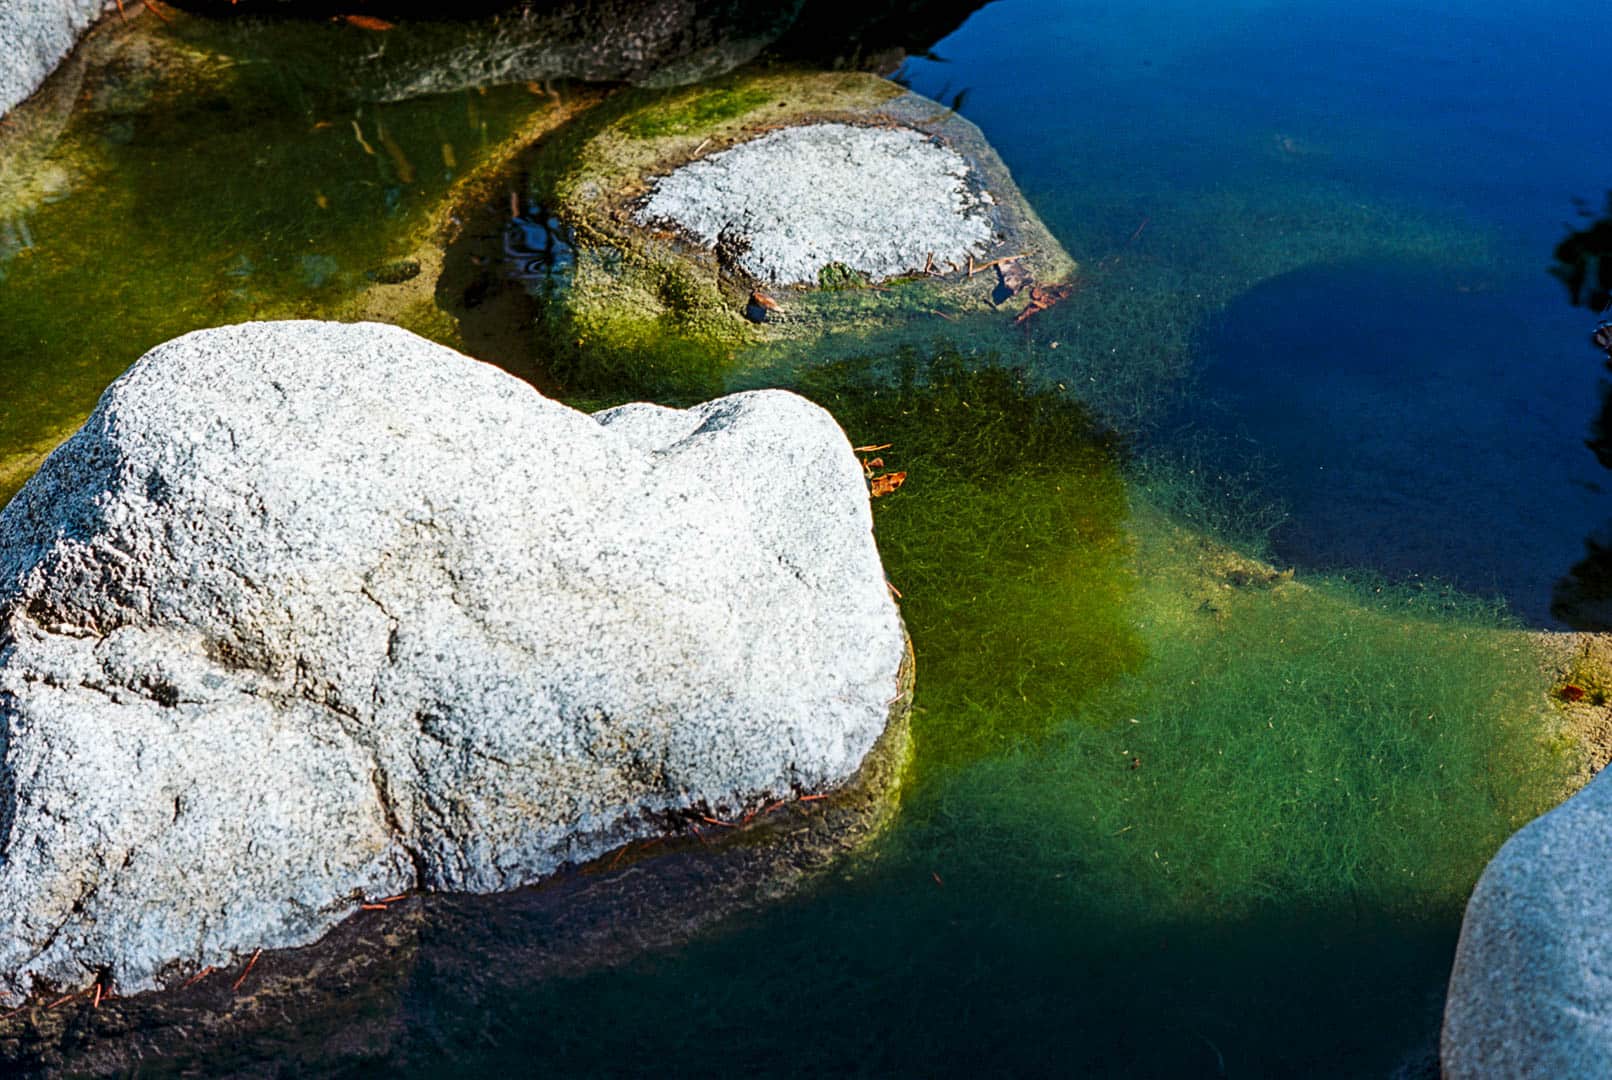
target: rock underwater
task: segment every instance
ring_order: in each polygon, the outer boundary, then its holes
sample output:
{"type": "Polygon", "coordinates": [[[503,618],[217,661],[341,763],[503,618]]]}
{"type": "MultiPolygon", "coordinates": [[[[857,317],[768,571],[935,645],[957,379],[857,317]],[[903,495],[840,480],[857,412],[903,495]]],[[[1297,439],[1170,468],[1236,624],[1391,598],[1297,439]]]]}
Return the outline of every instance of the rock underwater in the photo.
{"type": "Polygon", "coordinates": [[[487,892],[520,887],[693,814],[730,815],[851,777],[884,729],[906,646],[873,542],[866,484],[846,438],[826,411],[786,391],[746,392],[683,411],[635,404],[588,416],[548,400],[508,375],[391,326],[288,321],[197,331],[152,350],[109,389],[91,417],[0,514],[0,987],[15,994],[100,980],[134,992],[254,951],[312,942],[370,898],[418,889],[487,892]]]}

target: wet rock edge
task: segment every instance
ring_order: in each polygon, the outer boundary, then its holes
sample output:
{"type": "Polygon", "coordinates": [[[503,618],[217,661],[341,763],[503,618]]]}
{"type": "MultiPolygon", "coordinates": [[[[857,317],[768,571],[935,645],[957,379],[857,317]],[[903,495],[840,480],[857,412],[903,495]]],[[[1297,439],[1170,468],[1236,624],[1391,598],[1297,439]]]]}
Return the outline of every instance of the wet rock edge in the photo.
{"type": "Polygon", "coordinates": [[[873,839],[894,819],[911,747],[910,722],[915,667],[910,637],[886,728],[850,781],[832,792],[787,795],[748,822],[717,823],[695,817],[655,841],[638,841],[530,887],[491,895],[414,893],[375,910],[360,910],[311,946],[265,952],[232,970],[177,975],[164,990],[124,997],[91,988],[40,997],[0,1013],[0,1068],[17,1077],[112,1074],[131,1070],[237,1076],[322,1075],[361,1063],[399,1061],[412,1037],[411,1004],[421,995],[451,993],[465,1013],[523,986],[621,964],[652,950],[676,946],[728,919],[801,890],[873,839]]]}

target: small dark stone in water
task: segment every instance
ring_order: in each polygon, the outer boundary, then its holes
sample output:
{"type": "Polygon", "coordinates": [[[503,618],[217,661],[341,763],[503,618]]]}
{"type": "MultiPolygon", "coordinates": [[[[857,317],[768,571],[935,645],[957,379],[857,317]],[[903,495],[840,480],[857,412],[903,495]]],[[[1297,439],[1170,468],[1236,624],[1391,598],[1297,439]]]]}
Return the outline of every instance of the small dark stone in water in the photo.
{"type": "Polygon", "coordinates": [[[422,266],[415,260],[398,260],[383,265],[368,272],[366,276],[371,280],[384,285],[392,285],[404,283],[419,275],[422,266]]]}
{"type": "Polygon", "coordinates": [[[769,321],[769,317],[780,310],[779,304],[769,296],[759,291],[753,291],[750,295],[745,311],[745,315],[748,320],[755,323],[763,323],[769,321]]]}

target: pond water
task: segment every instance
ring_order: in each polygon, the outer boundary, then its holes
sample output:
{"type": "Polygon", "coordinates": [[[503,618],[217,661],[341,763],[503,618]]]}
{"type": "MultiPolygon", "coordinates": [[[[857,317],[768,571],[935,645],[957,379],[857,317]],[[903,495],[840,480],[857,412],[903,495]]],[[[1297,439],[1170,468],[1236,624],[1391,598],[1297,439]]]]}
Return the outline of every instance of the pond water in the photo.
{"type": "Polygon", "coordinates": [[[1263,488],[1292,515],[1272,536],[1276,558],[1302,566],[1373,567],[1396,577],[1432,576],[1508,600],[1520,618],[1548,627],[1552,587],[1584,553],[1583,539],[1612,514],[1601,468],[1583,447],[1600,373],[1584,335],[1593,322],[1545,272],[1580,198],[1599,205],[1612,157],[1572,41],[1612,27],[1606,11],[1590,3],[1555,6],[1549,18],[1501,4],[1378,4],[1152,4],[1124,16],[1091,4],[1051,4],[1036,12],[1011,2],[989,5],[934,50],[944,63],[915,61],[907,68],[916,89],[941,96],[966,90],[962,110],[984,126],[1042,212],[1088,261],[1123,247],[1127,258],[1158,258],[1231,300],[1200,328],[1196,359],[1204,380],[1192,407],[1165,422],[1217,438],[1205,464],[1232,469],[1257,456],[1263,488]],[[1235,266],[1199,238],[1209,213],[1246,248],[1235,266]],[[1146,219],[1145,233],[1124,247],[1129,231],[1146,219]],[[1337,249],[1317,258],[1309,250],[1330,240],[1337,249]]]}
{"type": "MultiPolygon", "coordinates": [[[[983,354],[966,340],[768,368],[768,376],[829,406],[856,443],[885,443],[908,485],[875,505],[878,539],[919,659],[914,759],[897,825],[823,885],[686,946],[610,970],[513,989],[497,1006],[462,1007],[451,974],[420,970],[397,1003],[400,1036],[372,1062],[309,1053],[310,1072],[428,1076],[476,1068],[585,1074],[701,1071],[1159,1076],[1418,1075],[1429,1068],[1462,904],[1484,863],[1511,830],[1561,796],[1577,758],[1549,730],[1544,684],[1524,629],[1595,623],[1552,599],[1612,510],[1608,479],[1585,443],[1600,407],[1594,321],[1549,274],[1553,248],[1612,179],[1588,47],[1612,28],[1605,5],[1564,4],[1548,19],[1502,4],[1048,3],[999,0],[944,35],[837,40],[820,19],[779,49],[824,63],[899,42],[915,49],[894,76],[979,124],[1087,282],[1005,353],[983,354]]],[[[573,262],[569,235],[546,213],[541,165],[603,92],[574,84],[451,89],[385,105],[360,103],[318,70],[370,49],[354,26],[213,26],[177,15],[173,27],[143,27],[137,48],[167,58],[160,78],[125,46],[89,68],[62,135],[0,177],[0,498],[7,497],[117,373],[152,344],[198,326],[267,316],[380,317],[452,344],[586,407],[637,395],[679,400],[696,384],[630,366],[590,377],[588,354],[533,335],[544,292],[573,262]],[[459,200],[472,227],[433,267],[433,232],[459,200]],[[550,154],[489,177],[477,168],[546,133],[550,154]]]]}

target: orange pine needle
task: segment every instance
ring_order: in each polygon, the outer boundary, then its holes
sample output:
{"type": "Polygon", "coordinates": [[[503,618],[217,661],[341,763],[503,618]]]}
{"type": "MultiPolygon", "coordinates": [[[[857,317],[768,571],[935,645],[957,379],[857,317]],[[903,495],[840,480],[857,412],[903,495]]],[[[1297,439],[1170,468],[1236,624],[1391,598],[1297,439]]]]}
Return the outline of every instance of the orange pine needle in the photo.
{"type": "Polygon", "coordinates": [[[814,794],[810,795],[802,795],[797,799],[801,802],[808,802],[822,800],[830,797],[826,794],[814,794]]]}
{"type": "Polygon", "coordinates": [[[374,31],[387,31],[395,28],[394,24],[381,19],[369,16],[345,14],[337,17],[341,20],[357,28],[374,31]]]}
{"type": "Polygon", "coordinates": [[[103,997],[103,987],[98,981],[94,987],[94,996],[92,1004],[92,1008],[98,1009],[103,997]]]}
{"type": "Polygon", "coordinates": [[[863,453],[880,451],[881,450],[891,448],[894,444],[880,444],[878,445],[862,446],[853,448],[854,453],[863,453]]]}
{"type": "Polygon", "coordinates": [[[79,992],[72,992],[60,998],[46,1006],[46,1011],[50,1011],[77,996],[79,992]]]}
{"type": "Polygon", "coordinates": [[[381,911],[388,910],[388,905],[384,903],[366,903],[360,905],[361,910],[377,910],[381,911]]]}
{"type": "Polygon", "coordinates": [[[389,904],[399,901],[405,898],[407,894],[398,894],[377,900],[376,903],[389,904]]]}
{"type": "Polygon", "coordinates": [[[705,815],[701,815],[701,820],[708,823],[730,828],[736,827],[734,823],[718,819],[705,815]]]}
{"type": "Polygon", "coordinates": [[[236,980],[232,986],[232,992],[237,991],[255,965],[262,951],[260,946],[254,953],[240,977],[236,980]]]}
{"type": "Polygon", "coordinates": [[[188,988],[216,971],[215,967],[210,965],[205,967],[183,984],[181,988],[188,988]]]}

